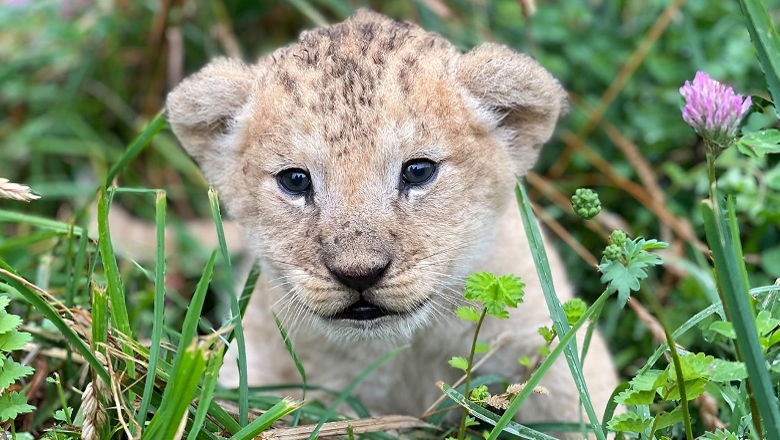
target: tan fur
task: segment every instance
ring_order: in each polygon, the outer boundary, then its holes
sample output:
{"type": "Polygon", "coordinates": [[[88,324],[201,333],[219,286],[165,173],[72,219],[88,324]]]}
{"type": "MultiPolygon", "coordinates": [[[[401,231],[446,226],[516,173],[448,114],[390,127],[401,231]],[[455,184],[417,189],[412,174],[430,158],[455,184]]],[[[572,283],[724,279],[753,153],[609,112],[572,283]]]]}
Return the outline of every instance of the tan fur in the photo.
{"type": "MultiPolygon", "coordinates": [[[[375,412],[418,414],[439,395],[435,381],[453,382],[459,374],[446,364],[450,356],[468,354],[474,324],[455,319],[453,310],[462,300],[463,279],[474,271],[518,274],[527,285],[525,301],[506,321],[488,320],[479,339],[489,341],[504,333],[510,342],[481,370],[519,380],[523,373],[517,357],[533,354],[542,340],[536,329],[550,321],[512,193],[515,177],[531,167],[567,104],[561,86],[536,61],[500,45],[484,44],[463,55],[447,41],[412,24],[395,22],[375,13],[361,11],[343,23],[303,33],[299,43],[279,50],[250,66],[234,60],[216,60],[178,86],[168,97],[167,112],[175,133],[221,193],[231,215],[244,227],[246,247],[262,262],[263,273],[244,323],[247,336],[251,385],[299,381],[280,338],[270,310],[278,312],[288,328],[311,383],[341,390],[357,373],[393,347],[408,341],[412,347],[382,367],[359,386],[355,393],[375,412]],[[369,321],[332,320],[327,318],[355,301],[360,294],[343,286],[330,274],[328,266],[357,271],[384,261],[391,262],[380,283],[363,293],[367,300],[400,314],[369,321]],[[437,178],[426,187],[403,190],[399,185],[403,162],[424,157],[440,163],[437,178]],[[293,198],[279,189],[275,175],[288,168],[305,168],[312,176],[313,196],[293,198]]],[[[521,420],[579,420],[577,393],[563,358],[543,380],[551,395],[534,396],[521,412],[521,420]]],[[[602,410],[617,381],[604,342],[596,335],[584,369],[598,411],[602,410]]],[[[571,298],[571,291],[558,258],[552,253],[550,260],[561,301],[571,298]]],[[[222,379],[236,385],[235,370],[230,364],[222,379]]]]}

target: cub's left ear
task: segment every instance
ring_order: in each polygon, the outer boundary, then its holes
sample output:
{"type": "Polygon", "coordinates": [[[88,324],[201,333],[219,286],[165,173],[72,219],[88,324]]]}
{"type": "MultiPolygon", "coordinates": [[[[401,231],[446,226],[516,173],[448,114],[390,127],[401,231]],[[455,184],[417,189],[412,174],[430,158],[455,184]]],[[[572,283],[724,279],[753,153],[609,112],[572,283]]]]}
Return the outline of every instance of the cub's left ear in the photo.
{"type": "Polygon", "coordinates": [[[499,137],[506,140],[506,147],[514,163],[515,172],[522,175],[535,164],[542,146],[551,136],[557,121],[569,109],[566,93],[556,79],[533,59],[501,45],[488,43],[478,46],[462,56],[457,67],[457,79],[478,102],[481,110],[493,113],[498,120],[499,137]]]}

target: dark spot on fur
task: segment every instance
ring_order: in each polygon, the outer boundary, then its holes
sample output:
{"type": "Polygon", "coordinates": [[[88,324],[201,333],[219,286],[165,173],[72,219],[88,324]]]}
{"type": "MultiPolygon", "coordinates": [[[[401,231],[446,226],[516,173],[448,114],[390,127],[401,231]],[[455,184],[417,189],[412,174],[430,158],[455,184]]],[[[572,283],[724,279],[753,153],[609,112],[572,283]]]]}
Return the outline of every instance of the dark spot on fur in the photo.
{"type": "Polygon", "coordinates": [[[343,229],[347,228],[351,225],[351,221],[347,221],[343,223],[341,227],[343,229]]]}
{"type": "Polygon", "coordinates": [[[340,239],[339,237],[335,237],[333,240],[333,242],[336,246],[337,245],[340,243],[340,239]]]}
{"type": "Polygon", "coordinates": [[[363,235],[363,232],[360,230],[356,230],[354,234],[357,237],[359,237],[363,235]]]}
{"type": "Polygon", "coordinates": [[[242,167],[242,170],[243,174],[248,174],[249,170],[249,164],[245,162],[242,167]]]}

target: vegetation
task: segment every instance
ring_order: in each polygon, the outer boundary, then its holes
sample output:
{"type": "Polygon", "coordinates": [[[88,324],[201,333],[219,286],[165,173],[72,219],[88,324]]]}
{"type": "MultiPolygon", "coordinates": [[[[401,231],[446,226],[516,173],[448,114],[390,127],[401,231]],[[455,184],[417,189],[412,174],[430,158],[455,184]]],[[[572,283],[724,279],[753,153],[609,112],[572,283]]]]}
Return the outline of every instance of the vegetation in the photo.
{"type": "MultiPolygon", "coordinates": [[[[362,418],[370,415],[350,393],[357,383],[403,347],[380,358],[343,390],[323,390],[336,396],[332,405],[279,398],[275,388],[223,390],[215,382],[228,342],[244,343],[240,319],[258,272],[251,273],[240,299],[231,294],[234,268],[225,242],[217,197],[176,142],[159,112],[167,89],[214,56],[226,54],[250,60],[292,40],[301,29],[343,19],[359,6],[368,6],[395,17],[413,20],[466,48],[485,40],[499,41],[536,56],[569,89],[572,109],[536,168],[518,188],[518,201],[554,325],[540,330],[542,347],[536,359],[518,359],[530,372],[525,381],[492,395],[487,387],[504,381],[471,370],[491,349],[476,342],[481,320],[502,318],[506,307],[522,307],[523,281],[507,275],[475,274],[464,288],[474,307],[460,309],[457,316],[476,322],[471,353],[453,353],[452,367],[464,369],[464,384],[439,384],[448,399],[427,413],[425,420],[444,429],[429,431],[437,437],[512,434],[534,439],[550,439],[544,432],[564,431],[604,438],[610,430],[632,438],[780,439],[780,328],[780,172],[776,102],[780,95],[780,41],[770,19],[780,12],[778,1],[741,0],[737,2],[579,0],[542,2],[506,0],[420,0],[410,1],[290,0],[283,2],[106,1],[87,4],[72,0],[14,0],[0,6],[0,136],[0,416],[0,427],[18,438],[40,437],[251,438],[278,422],[290,426],[307,423],[311,438],[327,434],[385,439],[393,436],[343,416],[344,409],[362,418]],[[583,407],[583,423],[522,426],[511,420],[522,404],[554,360],[563,353],[576,383],[582,381],[581,364],[588,348],[575,345],[574,332],[585,325],[591,334],[597,322],[609,342],[626,383],[617,389],[606,414],[595,414],[586,387],[578,386],[583,407]],[[155,226],[156,246],[146,255],[113,248],[108,213],[119,206],[155,226]],[[584,300],[560,304],[555,294],[533,212],[552,233],[584,300]],[[210,217],[219,233],[218,249],[204,249],[183,225],[187,220],[210,217]],[[705,88],[724,103],[726,118],[705,118],[719,110],[695,98],[705,88]],[[698,70],[751,96],[744,100],[697,75],[698,70]],[[460,427],[448,424],[444,408],[464,410],[460,427]],[[173,244],[163,240],[166,227],[180,238],[173,244]],[[628,410],[614,415],[618,403],[628,410]]],[[[301,375],[301,389],[312,389],[291,345],[287,345],[301,375]]],[[[426,429],[405,419],[416,437],[426,429]]],[[[240,370],[245,377],[246,360],[239,356],[240,370]]]]}

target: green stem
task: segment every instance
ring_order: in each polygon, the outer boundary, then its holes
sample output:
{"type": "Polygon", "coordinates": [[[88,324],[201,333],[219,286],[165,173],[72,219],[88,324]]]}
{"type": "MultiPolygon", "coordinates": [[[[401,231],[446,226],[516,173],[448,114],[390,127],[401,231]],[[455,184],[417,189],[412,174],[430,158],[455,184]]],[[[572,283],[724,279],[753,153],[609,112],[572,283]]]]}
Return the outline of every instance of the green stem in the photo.
{"type": "MultiPolygon", "coordinates": [[[[468,360],[468,367],[466,373],[466,378],[465,382],[464,395],[468,400],[469,396],[469,391],[473,361],[479,332],[487,312],[487,308],[484,308],[480,316],[474,335],[468,360]]],[[[468,415],[468,409],[464,407],[462,413],[461,422],[460,422],[458,439],[462,440],[464,439],[466,424],[466,418],[468,415]]]]}
{"type": "Polygon", "coordinates": [[[676,347],[675,343],[670,332],[668,331],[667,326],[662,323],[662,325],[676,371],[676,377],[678,384],[680,396],[686,435],[687,440],[693,440],[690,412],[685,388],[680,359],[676,347]]]}
{"type": "Polygon", "coordinates": [[[656,298],[651,295],[645,295],[648,299],[648,303],[651,307],[658,321],[664,332],[666,341],[669,348],[672,359],[675,369],[677,385],[679,389],[680,399],[680,404],[682,408],[686,437],[687,440],[693,440],[690,412],[679,355],[673,338],[666,325],[662,309],[656,298]]]}

